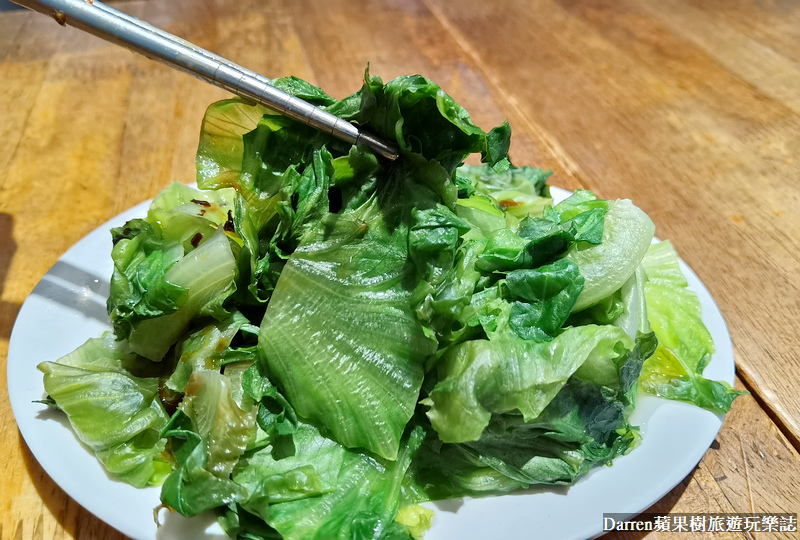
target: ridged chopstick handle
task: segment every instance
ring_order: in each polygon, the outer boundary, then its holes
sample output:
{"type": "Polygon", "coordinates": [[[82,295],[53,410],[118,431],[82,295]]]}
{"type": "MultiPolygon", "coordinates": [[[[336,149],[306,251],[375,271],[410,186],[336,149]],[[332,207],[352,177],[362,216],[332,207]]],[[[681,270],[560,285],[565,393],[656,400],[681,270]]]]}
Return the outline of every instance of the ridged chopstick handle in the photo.
{"type": "Polygon", "coordinates": [[[303,100],[288,94],[270,85],[269,79],[202,48],[105,5],[96,0],[11,0],[17,4],[50,16],[63,25],[69,25],[187,73],[212,84],[223,88],[241,97],[254,101],[291,118],[353,144],[361,142],[385,158],[393,160],[399,156],[396,148],[371,134],[361,131],[358,127],[303,100]]]}

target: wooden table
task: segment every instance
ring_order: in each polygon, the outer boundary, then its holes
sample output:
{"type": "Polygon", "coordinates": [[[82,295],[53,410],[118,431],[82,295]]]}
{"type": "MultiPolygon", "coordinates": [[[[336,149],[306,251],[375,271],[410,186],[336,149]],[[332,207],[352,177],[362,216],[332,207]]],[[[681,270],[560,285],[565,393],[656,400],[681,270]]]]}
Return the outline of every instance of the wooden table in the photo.
{"type": "MultiPolygon", "coordinates": [[[[366,63],[386,80],[400,74],[421,73],[438,82],[472,113],[477,124],[490,128],[508,117],[514,129],[512,160],[555,170],[552,183],[568,188],[586,187],[605,198],[630,197],[654,219],[659,237],[669,238],[707,286],[727,319],[735,348],[739,387],[753,394],[737,400],[714,444],[691,475],[652,508],[659,512],[798,512],[800,508],[800,290],[800,5],[795,2],[652,0],[514,0],[450,2],[443,0],[293,0],[141,0],[117,4],[124,10],[272,77],[293,74],[316,83],[338,98],[358,89],[366,63]]],[[[22,302],[62,252],[109,217],[155,194],[172,180],[192,182],[195,145],[204,108],[226,93],[39,15],[19,11],[0,12],[0,329],[0,363],[4,364],[12,325],[22,302]]],[[[0,538],[117,538],[121,536],[81,508],[45,475],[19,436],[5,393],[0,400],[0,453],[7,463],[0,479],[0,538]]]]}

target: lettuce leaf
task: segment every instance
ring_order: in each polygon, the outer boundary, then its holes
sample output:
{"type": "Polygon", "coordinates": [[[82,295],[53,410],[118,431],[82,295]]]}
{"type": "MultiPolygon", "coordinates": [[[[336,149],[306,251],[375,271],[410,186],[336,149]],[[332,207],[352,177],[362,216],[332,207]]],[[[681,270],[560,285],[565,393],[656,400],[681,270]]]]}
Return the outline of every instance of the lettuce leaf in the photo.
{"type": "MultiPolygon", "coordinates": [[[[289,257],[276,284],[262,322],[259,343],[268,369],[298,415],[330,431],[347,448],[363,447],[389,460],[396,457],[402,434],[418,400],[423,377],[423,361],[437,348],[431,332],[414,314],[413,293],[422,281],[434,288],[444,280],[454,258],[460,235],[470,227],[454,213],[457,189],[453,180],[454,170],[470,152],[481,152],[484,158],[498,164],[507,152],[507,129],[502,126],[490,136],[473,124],[466,113],[434,83],[420,77],[401,77],[384,85],[379,78],[366,76],[356,119],[383,136],[396,139],[404,156],[395,165],[376,167],[349,151],[347,164],[338,162],[344,153],[331,143],[319,148],[319,134],[310,138],[290,122],[267,137],[280,137],[283,154],[275,154],[273,143],[262,145],[258,158],[264,163],[259,174],[284,167],[284,202],[272,244],[289,257]],[[332,186],[344,186],[353,176],[360,176],[367,191],[360,190],[348,201],[340,190],[341,205],[332,205],[332,186]],[[302,319],[306,322],[299,329],[295,321],[302,319]],[[357,208],[352,201],[365,199],[357,208]]],[[[278,178],[274,174],[260,185],[278,178]]]]}
{"type": "Polygon", "coordinates": [[[628,200],[608,201],[608,211],[605,217],[602,235],[602,242],[598,244],[588,244],[578,243],[571,248],[566,257],[577,264],[585,280],[584,288],[576,303],[574,310],[579,311],[600,301],[621,288],[634,273],[647,252],[654,235],[655,227],[648,216],[628,200]]]}
{"type": "Polygon", "coordinates": [[[384,457],[394,460],[405,425],[413,413],[423,378],[422,362],[435,348],[411,309],[409,301],[414,280],[414,268],[409,264],[407,250],[408,228],[402,227],[388,228],[390,218],[380,212],[381,201],[376,196],[357,211],[336,216],[308,235],[289,260],[281,275],[261,326],[259,343],[270,372],[275,377],[298,414],[324,426],[345,446],[366,448],[384,457]]]}
{"type": "Polygon", "coordinates": [[[171,374],[164,384],[165,388],[176,393],[183,393],[193,373],[208,370],[219,372],[223,365],[236,361],[247,361],[252,362],[256,360],[256,352],[253,346],[231,346],[234,339],[247,335],[257,339],[258,327],[251,324],[249,320],[239,311],[235,311],[227,319],[209,324],[185,337],[180,344],[178,360],[171,374]]]}
{"type": "Polygon", "coordinates": [[[158,393],[159,381],[157,369],[127,351],[124,342],[115,340],[113,334],[108,333],[102,338],[94,338],[56,362],[43,362],[36,367],[42,372],[45,390],[67,416],[78,439],[92,449],[110,473],[137,487],[159,484],[170,470],[170,465],[159,456],[165,447],[159,433],[167,423],[168,417],[160,403],[158,393]],[[142,376],[133,375],[133,370],[142,376]]]}
{"type": "Polygon", "coordinates": [[[234,394],[233,381],[218,371],[204,370],[192,374],[185,389],[185,396],[180,405],[180,410],[191,420],[192,430],[206,442],[207,456],[203,467],[216,476],[226,478],[230,475],[239,458],[255,438],[256,404],[248,401],[243,409],[236,401],[234,394]]]}
{"type": "Polygon", "coordinates": [[[213,474],[207,467],[209,456],[209,443],[193,430],[191,421],[183,412],[179,411],[170,419],[169,425],[164,430],[163,435],[169,438],[173,456],[177,466],[164,482],[161,493],[161,500],[163,504],[185,516],[193,516],[217,507],[234,503],[247,498],[249,494],[245,489],[226,477],[213,474]]]}
{"type": "Polygon", "coordinates": [[[221,319],[228,315],[221,304],[235,291],[235,262],[232,250],[224,229],[233,206],[235,193],[232,189],[205,193],[175,182],[152,201],[147,218],[133,220],[112,231],[114,246],[112,253],[114,264],[108,307],[116,336],[120,339],[126,339],[131,350],[154,361],[160,361],[169,349],[185,331],[191,319],[198,315],[211,315],[221,319]]]}
{"type": "Polygon", "coordinates": [[[546,181],[553,172],[529,167],[519,167],[510,166],[502,172],[498,172],[488,164],[480,165],[462,165],[457,172],[459,176],[463,178],[462,182],[470,187],[472,192],[489,196],[496,206],[511,215],[519,219],[529,216],[540,216],[546,207],[552,206],[552,200],[549,196],[546,181]]]}
{"type": "Polygon", "coordinates": [[[521,300],[513,303],[509,315],[509,326],[523,339],[542,341],[549,341],[559,334],[563,325],[570,314],[583,288],[584,279],[579,272],[577,265],[566,259],[561,259],[550,265],[545,265],[535,269],[516,270],[508,273],[505,282],[511,295],[521,300]]]}
{"type": "Polygon", "coordinates": [[[362,538],[366,539],[411,538],[394,520],[400,503],[402,481],[423,436],[422,429],[413,429],[403,440],[397,458],[391,462],[349,450],[322,435],[313,426],[301,423],[284,445],[264,448],[243,460],[232,478],[251,494],[233,510],[237,515],[248,514],[259,516],[285,539],[295,539],[362,538]],[[287,456],[285,447],[287,443],[292,450],[287,456]]]}
{"type": "Polygon", "coordinates": [[[566,384],[568,379],[584,364],[604,361],[626,355],[633,347],[633,342],[621,329],[611,326],[586,326],[568,329],[549,342],[539,343],[506,336],[488,340],[471,340],[453,347],[438,366],[439,381],[423,403],[430,407],[427,415],[442,442],[464,442],[478,440],[494,415],[518,410],[526,421],[538,416],[566,384]]]}
{"type": "Polygon", "coordinates": [[[184,334],[193,318],[199,315],[209,315],[221,319],[228,316],[228,312],[223,308],[223,302],[232,294],[236,287],[235,280],[236,266],[228,238],[220,229],[212,236],[169,268],[156,282],[174,284],[186,291],[180,306],[175,311],[153,317],[144,318],[132,324],[128,338],[128,345],[131,350],[154,361],[161,361],[171,346],[184,334]]]}
{"type": "MultiPolygon", "coordinates": [[[[490,137],[472,122],[468,113],[437,85],[431,81],[419,75],[397,77],[384,85],[379,77],[367,75],[361,93],[361,108],[355,119],[360,123],[369,126],[378,135],[397,142],[403,154],[413,153],[437,162],[451,175],[462,162],[467,154],[480,152],[483,160],[493,166],[506,158],[510,141],[510,129],[507,124],[494,129],[490,137]]],[[[454,183],[451,191],[455,195],[457,190],[454,183]]]]}
{"type": "Polygon", "coordinates": [[[298,422],[296,412],[283,395],[274,385],[264,372],[263,363],[257,362],[250,366],[242,375],[241,383],[244,393],[258,404],[257,422],[264,434],[260,441],[261,444],[268,444],[277,436],[293,434],[297,430],[298,422]]]}
{"type": "Polygon", "coordinates": [[[622,399],[622,395],[589,381],[572,376],[537,417],[527,420],[520,414],[513,412],[493,415],[478,440],[456,444],[443,443],[431,431],[416,456],[402,487],[405,504],[449,498],[505,493],[541,484],[548,485],[570,484],[597,464],[608,464],[637,445],[640,439],[637,430],[628,423],[627,418],[632,408],[622,399]]]}
{"type": "MultiPolygon", "coordinates": [[[[554,261],[565,254],[571,247],[585,249],[592,244],[600,244],[604,231],[604,221],[608,206],[607,201],[597,199],[590,191],[580,191],[553,207],[545,206],[541,217],[527,216],[521,221],[515,232],[509,228],[496,229],[489,233],[487,246],[478,263],[480,269],[487,272],[504,272],[524,268],[534,268],[554,261]]],[[[587,274],[591,276],[591,268],[587,274]]]]}
{"type": "Polygon", "coordinates": [[[724,413],[729,410],[734,399],[747,392],[735,390],[726,382],[707,380],[702,374],[714,351],[713,341],[701,318],[701,307],[696,295],[688,289],[688,285],[679,267],[677,255],[669,241],[652,245],[642,263],[648,279],[643,288],[647,304],[647,317],[660,344],[652,358],[644,363],[642,375],[639,384],[642,390],[648,393],[669,399],[689,402],[717,413],[724,413]]]}

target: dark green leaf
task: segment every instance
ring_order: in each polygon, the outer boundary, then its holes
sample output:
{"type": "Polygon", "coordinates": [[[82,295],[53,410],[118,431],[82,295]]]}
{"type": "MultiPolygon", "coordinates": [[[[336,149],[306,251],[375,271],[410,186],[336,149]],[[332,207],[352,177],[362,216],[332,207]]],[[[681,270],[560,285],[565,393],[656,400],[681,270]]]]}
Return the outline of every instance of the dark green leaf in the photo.
{"type": "Polygon", "coordinates": [[[517,301],[512,305],[509,325],[521,338],[539,341],[549,341],[559,333],[564,323],[569,316],[583,287],[583,278],[580,274],[577,265],[565,259],[561,259],[552,264],[529,270],[515,270],[506,276],[506,285],[513,296],[524,301],[517,301]]]}

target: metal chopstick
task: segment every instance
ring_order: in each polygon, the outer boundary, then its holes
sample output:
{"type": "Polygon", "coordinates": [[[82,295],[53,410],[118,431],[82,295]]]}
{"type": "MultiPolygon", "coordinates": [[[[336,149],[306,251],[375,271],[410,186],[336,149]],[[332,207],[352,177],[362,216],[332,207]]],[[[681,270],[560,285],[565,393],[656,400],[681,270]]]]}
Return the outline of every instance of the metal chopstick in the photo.
{"type": "Polygon", "coordinates": [[[103,4],[97,0],[11,0],[17,4],[53,17],[59,24],[69,25],[168,65],[212,84],[223,88],[243,98],[251,100],[300,122],[330,134],[352,144],[362,143],[388,160],[396,160],[399,154],[394,146],[346,121],[335,116],[301,99],[290,95],[270,85],[269,79],[180,38],[103,4]]]}
{"type": "Polygon", "coordinates": [[[94,6],[105,11],[111,15],[121,18],[146,30],[179,44],[189,48],[200,54],[204,55],[211,59],[227,65],[232,68],[240,70],[245,73],[260,80],[267,85],[271,85],[271,80],[264,76],[234,63],[227,59],[209,51],[201,48],[188,41],[169,33],[142,20],[115,9],[99,1],[93,3],[94,6]]]}

